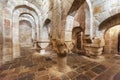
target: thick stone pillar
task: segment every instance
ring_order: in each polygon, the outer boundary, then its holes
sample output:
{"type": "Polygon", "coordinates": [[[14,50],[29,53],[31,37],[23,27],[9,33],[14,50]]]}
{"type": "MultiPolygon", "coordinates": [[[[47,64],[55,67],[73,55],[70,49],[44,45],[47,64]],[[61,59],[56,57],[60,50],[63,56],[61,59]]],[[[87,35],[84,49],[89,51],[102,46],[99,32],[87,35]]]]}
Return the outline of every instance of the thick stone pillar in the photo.
{"type": "Polygon", "coordinates": [[[67,46],[69,49],[70,51],[73,47],[72,34],[73,27],[74,23],[74,17],[70,16],[67,16],[66,20],[64,20],[63,24],[65,25],[63,25],[65,30],[62,31],[62,35],[65,37],[63,37],[67,46]]]}
{"type": "Polygon", "coordinates": [[[62,28],[61,23],[61,14],[62,16],[61,11],[61,1],[59,0],[54,0],[53,9],[52,13],[53,11],[52,21],[52,26],[53,24],[51,31],[52,29],[52,38],[55,39],[59,38],[60,36],[60,29],[62,28]]]}
{"type": "Polygon", "coordinates": [[[70,16],[67,16],[66,20],[65,29],[65,41],[72,41],[72,31],[74,23],[74,17],[70,16]]]}
{"type": "Polygon", "coordinates": [[[13,32],[13,36],[12,34],[13,38],[13,58],[17,58],[20,57],[20,48],[19,35],[19,20],[18,20],[14,18],[16,20],[13,20],[13,28],[12,26],[13,32]]]}

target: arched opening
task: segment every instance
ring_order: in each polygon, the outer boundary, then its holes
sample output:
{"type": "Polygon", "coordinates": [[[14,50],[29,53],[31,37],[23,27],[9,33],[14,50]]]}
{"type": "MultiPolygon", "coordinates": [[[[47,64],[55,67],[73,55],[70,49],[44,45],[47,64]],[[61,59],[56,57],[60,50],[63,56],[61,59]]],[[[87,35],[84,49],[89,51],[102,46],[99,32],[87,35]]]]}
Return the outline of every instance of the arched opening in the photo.
{"type": "Polygon", "coordinates": [[[48,53],[44,51],[49,50],[49,46],[51,35],[51,30],[50,29],[52,25],[51,24],[51,20],[50,19],[46,19],[44,23],[41,31],[40,30],[41,34],[41,42],[42,42],[40,47],[42,48],[40,51],[41,56],[42,55],[46,54],[48,53]]]}
{"type": "Polygon", "coordinates": [[[100,31],[108,29],[116,25],[119,25],[120,23],[120,13],[117,14],[112,16],[105,20],[99,25],[99,29],[100,31]]]}
{"type": "Polygon", "coordinates": [[[17,58],[17,57],[21,56],[21,52],[19,51],[22,51],[20,47],[23,45],[28,47],[29,46],[30,48],[30,45],[33,45],[29,43],[33,40],[31,39],[36,36],[34,36],[36,34],[34,32],[34,35],[33,36],[32,31],[34,29],[32,29],[33,27],[37,28],[35,30],[37,31],[33,31],[37,33],[37,35],[36,33],[37,39],[35,40],[39,40],[40,36],[40,32],[39,34],[40,30],[39,26],[40,28],[40,26],[38,22],[39,22],[39,19],[38,14],[32,6],[26,5],[18,5],[18,7],[17,5],[13,11],[13,20],[12,18],[13,22],[13,58],[17,58]],[[19,20],[21,17],[26,18],[30,21],[32,21],[32,24],[31,22],[29,23],[30,22],[25,22],[24,25],[23,25],[22,26],[21,28],[20,27],[19,29],[20,26],[19,26],[21,22],[18,22],[21,20],[19,20]],[[29,36],[21,35],[23,36],[22,37],[24,36],[24,38],[22,38],[21,39],[23,39],[23,41],[21,46],[20,39],[20,38],[19,34],[22,33],[22,30],[24,35],[25,32],[22,28],[23,26],[26,30],[27,31],[28,31],[28,34],[27,33],[25,34],[29,36]],[[31,27],[31,28],[30,27],[26,27],[31,25],[33,24],[37,24],[31,27]],[[24,44],[23,44],[25,41],[26,43],[24,44]],[[26,41],[27,39],[28,41],[27,42],[26,41]],[[28,13],[26,14],[23,13],[28,13]],[[21,29],[21,33],[20,30],[20,29],[21,29]],[[31,30],[30,32],[29,29],[30,30],[31,30]]]}
{"type": "Polygon", "coordinates": [[[32,38],[32,26],[30,22],[25,20],[21,20],[19,23],[19,37],[20,43],[20,47],[32,47],[32,40],[31,42],[32,38]]]}
{"type": "Polygon", "coordinates": [[[119,44],[120,36],[120,31],[119,33],[120,29],[120,25],[116,25],[118,26],[112,26],[114,27],[110,28],[107,30],[106,31],[104,35],[106,36],[104,36],[105,40],[105,48],[104,46],[105,53],[115,53],[115,54],[119,52],[120,42],[119,44]]]}
{"type": "Polygon", "coordinates": [[[20,45],[21,44],[20,41],[19,32],[20,34],[20,28],[19,24],[20,20],[21,17],[27,18],[28,20],[32,25],[35,24],[36,29],[37,27],[36,31],[37,30],[36,32],[38,33],[37,35],[37,39],[41,38],[40,37],[39,33],[42,26],[43,24],[41,18],[41,13],[39,8],[38,10],[38,6],[37,8],[35,4],[34,6],[34,4],[24,0],[20,1],[13,0],[9,0],[6,4],[6,6],[5,6],[3,11],[2,12],[3,17],[3,21],[1,19],[1,22],[3,22],[3,45],[2,43],[3,47],[3,50],[2,48],[3,54],[2,52],[3,58],[2,56],[3,63],[7,61],[10,61],[14,59],[15,58],[19,58],[21,55],[20,45]],[[32,19],[25,16],[21,16],[22,15],[26,13],[29,14],[33,17],[33,20],[29,20],[32,19]]]}
{"type": "Polygon", "coordinates": [[[81,50],[83,45],[82,44],[82,36],[83,38],[82,32],[83,32],[81,28],[79,27],[75,27],[74,29],[73,27],[72,34],[72,39],[74,43],[75,47],[74,45],[74,49],[76,49],[81,50]]]}
{"type": "Polygon", "coordinates": [[[86,0],[74,0],[74,1],[68,13],[68,15],[74,16],[75,15],[77,11],[80,7],[85,1],[86,0]]]}
{"type": "Polygon", "coordinates": [[[45,35],[42,36],[42,40],[43,39],[47,41],[49,41],[50,37],[50,32],[51,30],[50,29],[52,25],[51,24],[51,20],[50,19],[46,19],[43,26],[43,31],[42,29],[43,33],[41,33],[45,35]]]}
{"type": "Polygon", "coordinates": [[[99,33],[103,36],[104,36],[105,41],[104,52],[105,53],[118,53],[118,35],[120,28],[120,13],[117,14],[112,16],[102,22],[99,26],[99,31],[102,33],[99,33]]]}

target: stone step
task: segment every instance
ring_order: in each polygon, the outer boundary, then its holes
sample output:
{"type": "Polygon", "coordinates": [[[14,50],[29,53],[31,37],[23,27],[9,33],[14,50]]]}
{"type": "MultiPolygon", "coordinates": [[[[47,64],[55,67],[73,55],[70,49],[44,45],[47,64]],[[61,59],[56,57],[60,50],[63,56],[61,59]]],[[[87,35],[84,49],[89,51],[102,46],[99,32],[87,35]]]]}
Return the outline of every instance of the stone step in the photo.
{"type": "Polygon", "coordinates": [[[87,47],[89,48],[85,48],[85,50],[95,52],[100,52],[104,49],[102,48],[97,48],[87,47]]]}
{"type": "Polygon", "coordinates": [[[104,47],[100,44],[90,44],[84,43],[84,47],[88,47],[99,48],[104,47]]]}
{"type": "Polygon", "coordinates": [[[96,55],[97,56],[102,54],[103,50],[103,46],[101,44],[97,44],[93,43],[92,44],[86,43],[84,43],[84,47],[86,51],[87,54],[90,55],[96,55]]]}

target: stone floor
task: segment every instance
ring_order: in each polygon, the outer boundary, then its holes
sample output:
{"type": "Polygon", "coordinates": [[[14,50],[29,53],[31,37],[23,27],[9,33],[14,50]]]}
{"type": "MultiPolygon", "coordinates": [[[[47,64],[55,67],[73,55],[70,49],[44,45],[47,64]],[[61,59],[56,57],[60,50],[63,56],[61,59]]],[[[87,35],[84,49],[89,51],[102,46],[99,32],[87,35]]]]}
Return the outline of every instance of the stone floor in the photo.
{"type": "Polygon", "coordinates": [[[1,66],[0,67],[0,80],[120,80],[120,56],[112,54],[109,54],[103,55],[101,56],[105,58],[104,59],[100,61],[96,58],[97,59],[84,58],[86,57],[76,54],[68,54],[68,64],[72,70],[72,71],[69,72],[64,74],[60,77],[53,76],[49,71],[49,69],[53,66],[57,64],[56,56],[57,55],[53,53],[48,56],[43,56],[35,54],[33,50],[31,50],[23,49],[21,53],[22,56],[19,58],[5,64],[1,66]]]}

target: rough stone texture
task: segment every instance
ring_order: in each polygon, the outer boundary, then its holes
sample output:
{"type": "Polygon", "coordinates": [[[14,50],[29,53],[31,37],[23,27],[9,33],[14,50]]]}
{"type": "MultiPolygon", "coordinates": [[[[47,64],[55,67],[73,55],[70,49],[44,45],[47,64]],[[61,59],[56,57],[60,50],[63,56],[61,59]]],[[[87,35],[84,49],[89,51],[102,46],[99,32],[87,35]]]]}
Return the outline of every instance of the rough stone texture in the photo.
{"type": "MultiPolygon", "coordinates": [[[[9,34],[9,38],[12,40],[13,39],[13,44],[12,44],[15,49],[13,49],[13,52],[15,56],[16,57],[20,56],[19,45],[20,44],[18,35],[19,37],[18,29],[13,27],[13,32],[11,30],[13,25],[16,26],[18,26],[18,20],[20,14],[20,17],[24,17],[28,19],[30,22],[32,26],[36,26],[36,30],[33,32],[32,33],[32,38],[34,38],[35,40],[36,36],[37,36],[37,40],[41,41],[40,42],[40,46],[43,48],[45,48],[48,46],[50,38],[56,38],[59,36],[61,36],[66,41],[70,41],[72,40],[71,35],[72,37],[72,31],[73,27],[77,27],[73,25],[76,24],[78,25],[76,26],[82,27],[83,31],[85,31],[85,34],[87,34],[91,36],[92,33],[94,33],[94,35],[99,36],[98,34],[102,32],[97,31],[98,28],[97,28],[99,24],[111,16],[116,14],[119,13],[119,3],[116,2],[120,0],[118,0],[110,1],[112,0],[104,1],[106,0],[98,1],[100,0],[92,1],[88,1],[80,0],[82,1],[77,0],[73,1],[74,0],[69,1],[65,1],[47,0],[42,1],[36,0],[35,1],[31,0],[21,0],[23,1],[7,0],[5,1],[1,0],[0,12],[1,16],[0,19],[4,21],[4,19],[9,19],[11,24],[9,29],[3,27],[3,23],[1,22],[0,27],[1,27],[0,29],[4,28],[3,34],[9,34]],[[51,26],[49,25],[44,25],[44,24],[46,20],[47,19],[51,20],[51,26]],[[14,15],[15,19],[13,21],[12,19],[12,15],[14,15]],[[25,5],[27,6],[18,6],[18,5],[25,5]],[[12,21],[16,22],[12,25],[12,21]],[[72,15],[67,15],[70,13],[72,13],[72,15]],[[6,5],[2,5],[3,2],[6,5]],[[2,17],[2,13],[3,15],[5,17],[2,17]],[[31,15],[31,17],[29,16],[28,18],[28,15],[31,15]],[[90,20],[93,20],[93,23],[91,23],[92,21],[90,20]],[[14,37],[15,35],[18,37],[14,37]],[[110,10],[107,9],[111,8],[110,9],[110,10]],[[78,4],[77,6],[75,5],[78,4]],[[71,18],[68,17],[70,16],[71,18]],[[93,25],[92,27],[90,26],[93,25]],[[37,35],[36,35],[35,34],[37,33],[37,35]],[[92,12],[93,9],[93,13],[92,12]],[[11,34],[13,33],[13,35],[11,34]],[[13,38],[11,37],[13,36],[13,38]],[[92,16],[93,15],[93,18],[92,16]],[[51,28],[48,28],[49,27],[51,28]],[[17,42],[14,42],[15,41],[17,42]]],[[[29,40],[26,42],[30,42],[30,38],[29,40]]],[[[0,40],[1,43],[3,41],[1,40],[0,40]]],[[[11,43],[12,42],[8,43],[11,44],[11,43]]],[[[116,22],[119,20],[115,21],[116,22]]],[[[115,23],[110,23],[113,24],[115,23]]],[[[5,48],[7,47],[2,47],[5,48]]],[[[5,24],[4,26],[6,26],[5,24]]],[[[23,42],[25,42],[24,40],[23,42]]],[[[6,43],[5,41],[4,43],[6,43]]],[[[12,52],[12,49],[11,50],[12,52]]]]}
{"type": "Polygon", "coordinates": [[[118,64],[120,57],[120,56],[116,56],[112,54],[110,54],[104,55],[105,60],[101,62],[94,62],[97,60],[91,61],[88,59],[86,59],[80,55],[74,54],[69,54],[68,57],[68,64],[72,69],[72,71],[65,73],[60,76],[57,75],[57,76],[50,74],[52,73],[48,71],[52,66],[56,66],[55,65],[54,61],[56,61],[56,57],[55,53],[48,54],[50,55],[48,56],[53,58],[49,62],[48,57],[41,56],[39,55],[35,55],[33,50],[30,51],[32,52],[28,52],[29,48],[26,48],[22,53],[22,54],[26,54],[26,57],[25,55],[20,58],[18,58],[12,61],[0,66],[0,79],[3,80],[37,80],[72,80],[105,80],[115,80],[119,79],[119,70],[120,64],[118,64]],[[72,66],[76,66],[74,65],[79,65],[75,68],[72,68],[72,66]],[[112,66],[107,66],[110,65],[112,66]]]}
{"type": "Polygon", "coordinates": [[[23,47],[28,47],[32,46],[32,39],[31,41],[32,37],[31,39],[32,35],[32,32],[31,34],[32,30],[32,25],[31,27],[30,23],[23,21],[25,22],[21,22],[20,25],[20,46],[23,47]]]}
{"type": "Polygon", "coordinates": [[[105,45],[104,49],[105,51],[103,52],[108,53],[118,53],[118,36],[120,28],[119,30],[119,26],[120,27],[118,24],[117,26],[115,26],[107,30],[105,34],[105,45]]]}
{"type": "MultiPolygon", "coordinates": [[[[119,53],[117,49],[118,45],[118,35],[120,28],[119,23],[120,25],[120,0],[0,0],[0,80],[41,80],[81,80],[115,80],[119,79],[119,73],[120,71],[119,66],[120,68],[119,56],[116,57],[114,54],[106,54],[109,53],[113,53],[117,54],[119,53]],[[59,39],[63,41],[66,45],[67,49],[69,49],[68,60],[65,59],[65,62],[70,66],[72,70],[63,74],[59,76],[52,75],[49,69],[57,64],[58,64],[56,54],[52,50],[52,46],[51,41],[54,39],[59,39]],[[94,56],[94,59],[86,58],[80,55],[80,54],[90,56],[94,56]],[[101,57],[103,50],[105,54],[103,58],[99,61],[96,60],[99,59],[98,55],[101,57]],[[72,53],[72,48],[76,47],[76,46],[80,48],[74,50],[77,52],[72,53]],[[32,46],[37,44],[37,50],[32,46]],[[78,29],[75,32],[74,29],[78,29]],[[75,53],[79,53],[79,55],[75,54],[75,53]],[[103,62],[99,62],[103,59],[103,62]]],[[[63,53],[66,51],[59,50],[59,52],[63,53]]]]}
{"type": "MultiPolygon", "coordinates": [[[[85,16],[84,5],[86,4],[83,4],[79,9],[76,15],[75,16],[75,21],[78,21],[80,25],[78,26],[81,27],[83,30],[85,27],[85,16]]],[[[77,27],[76,25],[75,27],[77,27]]]]}
{"type": "MultiPolygon", "coordinates": [[[[119,13],[119,7],[120,9],[119,5],[120,6],[118,2],[120,1],[118,0],[113,0],[115,1],[109,0],[105,1],[107,0],[103,0],[101,1],[97,0],[92,2],[93,10],[93,12],[94,16],[93,14],[94,18],[94,24],[93,22],[94,26],[95,28],[96,26],[96,28],[100,26],[100,22],[101,23],[110,17],[119,13]]],[[[96,31],[97,32],[99,31],[97,31],[96,30],[94,35],[97,35],[96,31]]],[[[108,25],[104,26],[107,27],[107,26],[108,25]]],[[[114,24],[113,22],[112,24],[114,24]]]]}
{"type": "Polygon", "coordinates": [[[100,56],[101,55],[103,51],[103,47],[105,44],[104,39],[96,38],[95,38],[91,44],[89,44],[85,43],[84,46],[84,47],[86,51],[86,55],[91,56],[100,56]]]}

